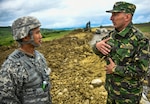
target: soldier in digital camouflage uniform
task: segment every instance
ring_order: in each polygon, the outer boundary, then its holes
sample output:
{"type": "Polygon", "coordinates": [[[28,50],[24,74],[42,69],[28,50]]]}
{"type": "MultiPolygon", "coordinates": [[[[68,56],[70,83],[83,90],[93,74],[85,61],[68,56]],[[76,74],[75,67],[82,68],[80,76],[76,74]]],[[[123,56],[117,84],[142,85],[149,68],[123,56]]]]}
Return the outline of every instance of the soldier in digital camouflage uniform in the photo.
{"type": "Polygon", "coordinates": [[[40,32],[40,28],[41,24],[37,18],[29,16],[25,16],[27,17],[23,17],[19,18],[13,22],[12,26],[13,38],[19,43],[20,47],[10,54],[6,61],[5,61],[1,67],[0,72],[0,104],[51,104],[50,89],[50,81],[49,76],[50,72],[50,68],[47,67],[46,61],[43,55],[34,48],[37,47],[41,45],[41,42],[42,36],[40,32]]]}
{"type": "Polygon", "coordinates": [[[132,18],[136,7],[134,4],[129,3],[120,1],[121,2],[116,2],[113,7],[113,10],[107,11],[105,12],[109,12],[112,13],[111,17],[112,23],[113,21],[114,28],[109,34],[100,41],[97,41],[95,45],[93,47],[93,51],[100,57],[105,59],[107,64],[105,68],[106,72],[106,78],[105,87],[108,93],[107,102],[107,104],[139,104],[141,98],[142,90],[142,84],[145,76],[148,69],[149,60],[148,56],[149,52],[149,42],[147,38],[143,36],[143,35],[137,28],[133,26],[132,22],[132,18]]]}

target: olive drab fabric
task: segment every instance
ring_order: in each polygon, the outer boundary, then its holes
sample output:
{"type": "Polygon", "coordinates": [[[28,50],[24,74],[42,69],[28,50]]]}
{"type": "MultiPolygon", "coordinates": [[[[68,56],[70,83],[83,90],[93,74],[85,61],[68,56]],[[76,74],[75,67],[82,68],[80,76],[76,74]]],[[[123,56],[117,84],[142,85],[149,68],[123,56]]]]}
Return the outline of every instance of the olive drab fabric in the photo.
{"type": "Polygon", "coordinates": [[[114,5],[112,10],[105,11],[108,12],[112,12],[110,13],[115,12],[120,12],[131,13],[133,15],[135,11],[136,7],[134,4],[121,1],[120,2],[116,2],[114,5]]]}
{"type": "Polygon", "coordinates": [[[51,104],[50,89],[49,68],[47,66],[45,59],[42,54],[37,51],[35,51],[35,57],[33,57],[25,55],[25,53],[19,50],[15,50],[12,54],[10,54],[6,61],[3,64],[0,70],[0,104],[43,104],[51,104]],[[44,88],[43,87],[43,82],[47,82],[44,88]]]}
{"type": "Polygon", "coordinates": [[[107,56],[101,55],[103,54],[99,52],[95,44],[93,47],[94,52],[101,57],[104,57],[107,63],[108,64],[109,64],[108,57],[112,58],[112,59],[115,63],[117,65],[113,73],[111,74],[106,74],[106,78],[105,87],[107,91],[111,98],[116,99],[114,100],[126,99],[125,101],[121,100],[122,103],[121,104],[133,102],[137,103],[136,102],[136,101],[140,100],[141,95],[142,91],[142,84],[145,76],[148,69],[149,63],[149,41],[139,30],[134,27],[132,23],[130,23],[125,29],[120,32],[117,32],[115,29],[113,30],[105,37],[103,39],[110,37],[110,39],[108,42],[108,44],[112,46],[111,51],[107,56]]]}
{"type": "Polygon", "coordinates": [[[12,31],[14,40],[19,40],[27,36],[29,32],[29,31],[33,29],[41,26],[41,24],[39,20],[37,18],[29,16],[24,16],[26,17],[21,17],[14,21],[12,25],[12,31]]]}

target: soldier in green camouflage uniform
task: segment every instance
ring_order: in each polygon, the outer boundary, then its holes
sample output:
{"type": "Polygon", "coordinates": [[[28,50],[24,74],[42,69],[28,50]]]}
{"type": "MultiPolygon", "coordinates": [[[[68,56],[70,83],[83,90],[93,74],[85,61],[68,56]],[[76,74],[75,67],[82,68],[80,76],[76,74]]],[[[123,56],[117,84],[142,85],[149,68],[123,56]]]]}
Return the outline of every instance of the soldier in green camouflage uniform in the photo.
{"type": "Polygon", "coordinates": [[[148,57],[149,53],[149,40],[145,37],[143,35],[137,28],[133,26],[132,21],[132,17],[136,8],[137,7],[133,4],[125,2],[116,2],[113,8],[113,10],[107,11],[105,12],[109,12],[113,14],[112,15],[110,19],[112,20],[114,26],[114,30],[113,30],[105,37],[100,41],[96,42],[96,43],[93,47],[93,51],[100,57],[105,59],[107,64],[106,67],[106,78],[105,87],[108,93],[107,102],[107,104],[139,104],[141,98],[142,90],[142,84],[145,76],[148,69],[149,59],[148,57]]]}
{"type": "Polygon", "coordinates": [[[51,104],[50,89],[50,81],[49,76],[50,72],[50,68],[47,67],[46,61],[43,55],[34,48],[37,47],[41,45],[41,42],[42,36],[40,32],[40,28],[41,24],[35,17],[27,16],[19,18],[13,22],[12,26],[13,38],[19,43],[20,47],[10,54],[7,59],[3,64],[0,70],[0,104],[51,104]]]}

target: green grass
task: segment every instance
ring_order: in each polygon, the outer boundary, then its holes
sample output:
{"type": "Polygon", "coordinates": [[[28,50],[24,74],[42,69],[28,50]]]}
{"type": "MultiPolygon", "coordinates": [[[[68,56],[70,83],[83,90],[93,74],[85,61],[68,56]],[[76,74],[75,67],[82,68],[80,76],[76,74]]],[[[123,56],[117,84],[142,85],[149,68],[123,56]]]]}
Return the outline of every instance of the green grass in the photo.
{"type": "Polygon", "coordinates": [[[143,32],[149,32],[150,34],[150,23],[143,23],[139,24],[135,24],[135,26],[141,30],[143,32]]]}
{"type": "Polygon", "coordinates": [[[13,43],[14,41],[12,36],[11,29],[10,27],[0,27],[0,46],[7,45],[9,45],[13,43]]]}
{"type": "Polygon", "coordinates": [[[43,35],[43,39],[41,40],[45,41],[49,41],[55,39],[61,38],[66,35],[70,33],[72,31],[70,30],[64,30],[60,31],[56,30],[58,31],[49,32],[45,34],[46,33],[42,33],[43,35]]]}

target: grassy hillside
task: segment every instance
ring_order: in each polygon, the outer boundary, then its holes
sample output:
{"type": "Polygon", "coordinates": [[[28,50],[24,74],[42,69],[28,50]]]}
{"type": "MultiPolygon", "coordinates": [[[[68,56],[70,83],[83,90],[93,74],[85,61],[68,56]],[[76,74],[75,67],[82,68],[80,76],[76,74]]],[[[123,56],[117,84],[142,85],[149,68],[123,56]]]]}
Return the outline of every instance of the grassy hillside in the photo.
{"type": "Polygon", "coordinates": [[[11,31],[11,27],[0,27],[0,46],[5,45],[9,45],[13,43],[13,39],[11,31]]]}
{"type": "MultiPolygon", "coordinates": [[[[57,30],[45,29],[41,29],[41,32],[43,36],[43,41],[50,41],[50,40],[59,38],[64,36],[65,35],[66,35],[72,31],[70,30],[57,30]]],[[[4,46],[11,45],[13,43],[14,43],[13,37],[12,36],[11,27],[0,27],[0,46],[4,46]]]]}
{"type": "Polygon", "coordinates": [[[43,35],[43,39],[42,40],[44,41],[48,41],[59,38],[63,37],[63,36],[68,34],[72,31],[70,30],[53,30],[45,29],[41,29],[42,35],[43,35]]]}
{"type": "Polygon", "coordinates": [[[148,23],[135,24],[135,26],[141,30],[143,32],[149,32],[150,34],[150,22],[148,23]]]}

